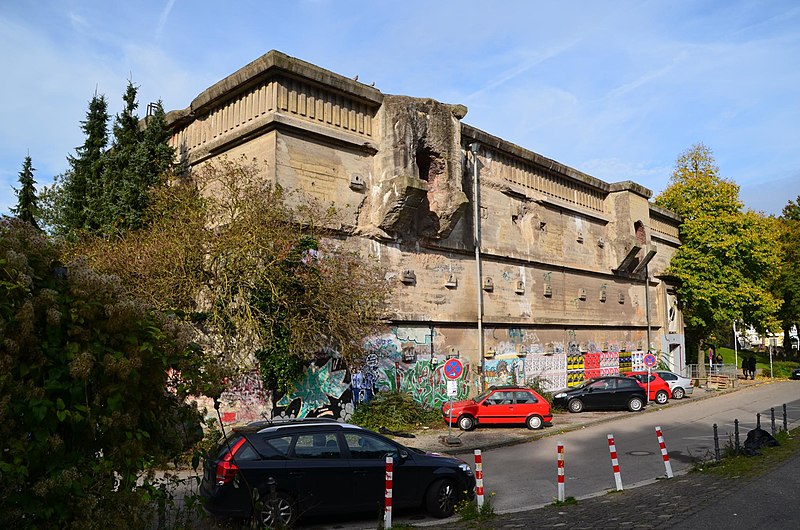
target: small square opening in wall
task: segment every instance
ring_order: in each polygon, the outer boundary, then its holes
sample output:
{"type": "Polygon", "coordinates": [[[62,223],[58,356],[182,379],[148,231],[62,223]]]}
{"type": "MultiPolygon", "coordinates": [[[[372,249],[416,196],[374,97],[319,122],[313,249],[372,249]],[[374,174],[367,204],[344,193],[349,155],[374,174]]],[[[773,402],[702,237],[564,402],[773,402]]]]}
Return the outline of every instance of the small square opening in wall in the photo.
{"type": "Polygon", "coordinates": [[[366,184],[362,175],[354,173],[355,174],[351,174],[350,183],[350,189],[357,191],[362,191],[366,188],[366,184]]]}
{"type": "Polygon", "coordinates": [[[579,289],[578,298],[581,300],[586,300],[587,298],[587,292],[585,288],[581,288],[579,289]]]}
{"type": "Polygon", "coordinates": [[[457,288],[458,282],[457,278],[455,274],[449,274],[447,278],[444,286],[450,289],[454,289],[457,288]]]}
{"type": "Polygon", "coordinates": [[[619,293],[618,301],[620,304],[624,304],[625,302],[625,294],[623,293],[619,293]]]}
{"type": "Polygon", "coordinates": [[[579,243],[583,243],[584,241],[584,237],[582,232],[578,232],[576,237],[576,241],[579,243]]]}
{"type": "Polygon", "coordinates": [[[405,284],[416,284],[416,276],[413,270],[409,269],[405,269],[407,270],[403,270],[401,277],[401,281],[405,284]]]}
{"type": "Polygon", "coordinates": [[[599,298],[600,302],[606,302],[607,298],[607,292],[606,288],[601,288],[599,298]]]}
{"type": "Polygon", "coordinates": [[[523,281],[520,280],[516,282],[515,294],[524,294],[525,292],[525,285],[523,281]]]}
{"type": "Polygon", "coordinates": [[[543,295],[546,297],[552,297],[552,289],[550,284],[545,284],[544,287],[543,291],[543,295]]]}
{"type": "Polygon", "coordinates": [[[491,277],[485,277],[483,281],[483,290],[489,292],[493,291],[494,287],[493,281],[491,277]]]}

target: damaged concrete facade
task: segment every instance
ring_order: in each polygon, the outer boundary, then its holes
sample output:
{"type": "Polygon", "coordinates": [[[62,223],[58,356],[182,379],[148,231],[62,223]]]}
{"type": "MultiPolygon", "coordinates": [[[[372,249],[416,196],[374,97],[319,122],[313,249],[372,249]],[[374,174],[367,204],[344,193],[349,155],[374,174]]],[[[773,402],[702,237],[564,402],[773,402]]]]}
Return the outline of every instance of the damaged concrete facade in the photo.
{"type": "Polygon", "coordinates": [[[679,217],[648,202],[652,192],[633,182],[607,183],[463,123],[467,108],[426,99],[384,94],[378,90],[273,50],[200,94],[187,109],[167,114],[174,132],[172,144],[190,168],[222,155],[234,158],[242,155],[264,161],[263,178],[291,189],[299,189],[342,212],[346,221],[338,230],[365,254],[379,256],[397,285],[387,337],[404,367],[425,359],[433,368],[448,355],[459,355],[467,365],[467,392],[488,384],[544,376],[551,387],[575,383],[578,379],[641,366],[642,351],[653,350],[672,368],[680,371],[684,362],[683,325],[672,287],[662,275],[677,247],[679,217]]]}

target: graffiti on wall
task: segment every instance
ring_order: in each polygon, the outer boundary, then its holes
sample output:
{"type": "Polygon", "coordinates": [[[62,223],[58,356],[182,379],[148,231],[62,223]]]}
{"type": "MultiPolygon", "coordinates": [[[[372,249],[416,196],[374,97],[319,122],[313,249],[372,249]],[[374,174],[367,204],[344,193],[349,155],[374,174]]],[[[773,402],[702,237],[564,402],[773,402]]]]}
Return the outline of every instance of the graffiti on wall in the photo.
{"type": "Polygon", "coordinates": [[[340,365],[341,361],[332,357],[327,359],[322,366],[318,366],[314,363],[310,364],[304,371],[303,377],[293,385],[292,389],[276,401],[272,417],[291,418],[320,417],[330,417],[346,421],[350,418],[354,410],[352,399],[351,383],[349,375],[345,367],[340,365]]]}

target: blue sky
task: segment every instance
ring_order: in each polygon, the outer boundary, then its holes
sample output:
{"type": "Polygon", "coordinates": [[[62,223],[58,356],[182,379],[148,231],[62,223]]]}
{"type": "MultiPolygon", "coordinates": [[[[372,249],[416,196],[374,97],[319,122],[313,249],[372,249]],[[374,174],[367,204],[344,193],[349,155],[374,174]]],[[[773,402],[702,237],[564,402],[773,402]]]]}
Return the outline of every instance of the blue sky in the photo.
{"type": "Polygon", "coordinates": [[[122,95],[128,78],[140,86],[140,116],[150,101],[162,100],[166,110],[185,108],[198,93],[273,48],[376,87],[385,93],[427,97],[468,106],[467,123],[608,182],[633,180],[658,193],[667,185],[677,155],[698,141],[712,148],[723,177],[739,183],[746,207],[773,214],[800,195],[800,4],[795,1],[681,0],[657,1],[436,1],[259,0],[228,3],[182,0],[124,2],[79,0],[0,1],[0,150],[0,214],[17,203],[13,190],[25,155],[31,154],[39,187],[67,168],[66,156],[84,141],[79,126],[95,89],[107,97],[112,115],[122,109],[122,95]]]}

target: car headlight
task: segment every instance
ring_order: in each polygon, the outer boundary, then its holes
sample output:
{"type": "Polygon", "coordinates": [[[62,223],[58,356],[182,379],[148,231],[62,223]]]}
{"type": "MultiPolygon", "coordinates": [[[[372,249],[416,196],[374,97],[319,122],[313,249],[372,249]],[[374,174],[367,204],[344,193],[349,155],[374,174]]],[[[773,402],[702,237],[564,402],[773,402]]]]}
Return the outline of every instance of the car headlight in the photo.
{"type": "Polygon", "coordinates": [[[459,463],[459,468],[463,471],[470,477],[473,473],[472,469],[469,465],[465,463],[461,463],[460,465],[459,463]]]}
{"type": "Polygon", "coordinates": [[[553,395],[554,399],[559,399],[567,397],[567,395],[565,392],[561,392],[562,393],[555,394],[554,397],[553,395]]]}

